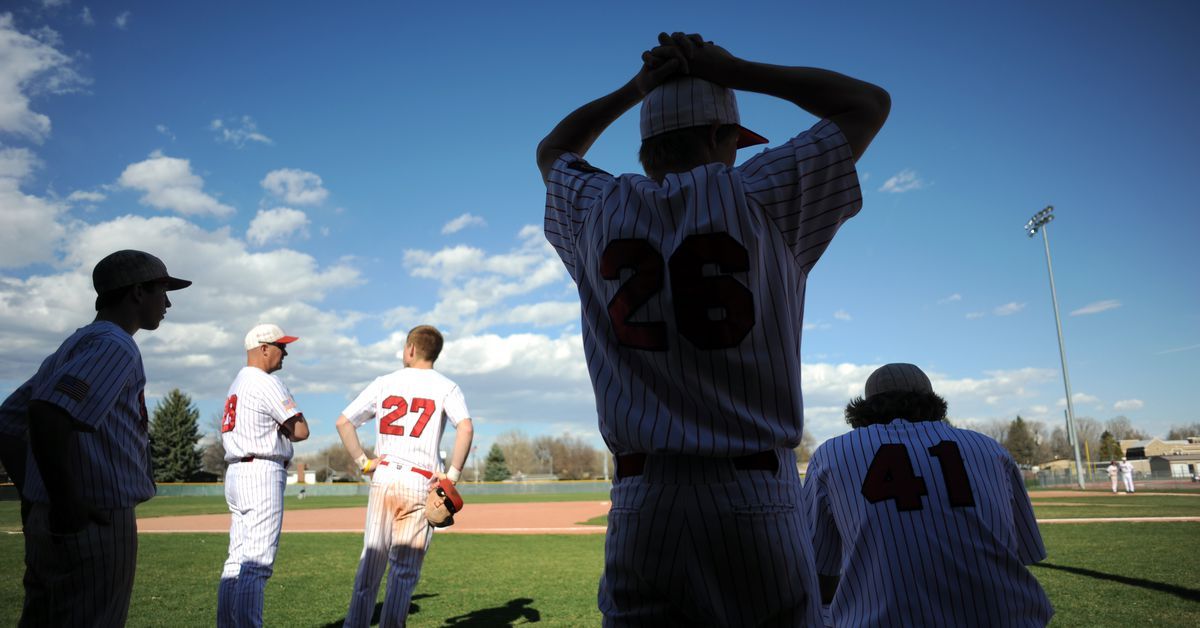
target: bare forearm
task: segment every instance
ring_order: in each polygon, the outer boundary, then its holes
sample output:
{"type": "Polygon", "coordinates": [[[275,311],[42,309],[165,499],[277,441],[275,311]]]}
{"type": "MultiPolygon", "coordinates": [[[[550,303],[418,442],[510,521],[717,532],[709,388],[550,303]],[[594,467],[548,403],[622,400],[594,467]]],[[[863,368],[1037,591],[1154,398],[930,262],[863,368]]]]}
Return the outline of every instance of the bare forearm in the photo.
{"type": "Polygon", "coordinates": [[[340,415],[336,423],[336,427],[342,442],[347,451],[356,462],[366,456],[359,440],[355,426],[351,423],[343,416],[340,415]]]}
{"type": "Polygon", "coordinates": [[[451,467],[461,471],[464,467],[469,454],[473,438],[473,426],[470,419],[465,419],[457,424],[454,449],[452,454],[450,463],[451,467]]]}
{"type": "Polygon", "coordinates": [[[585,154],[596,140],[613,122],[627,111],[640,102],[642,96],[633,79],[616,90],[575,110],[561,121],[539,144],[537,151],[537,160],[544,179],[548,178],[549,171],[555,159],[564,152],[571,152],[581,155],[585,154]]]}

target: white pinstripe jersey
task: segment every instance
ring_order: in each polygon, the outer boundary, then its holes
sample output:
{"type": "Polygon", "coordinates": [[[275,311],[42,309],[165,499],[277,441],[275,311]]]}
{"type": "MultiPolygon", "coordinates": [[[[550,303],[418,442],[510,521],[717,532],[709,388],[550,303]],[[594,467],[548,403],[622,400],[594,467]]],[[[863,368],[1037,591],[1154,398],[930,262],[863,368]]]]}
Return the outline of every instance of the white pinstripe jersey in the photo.
{"type": "Polygon", "coordinates": [[[861,208],[861,195],[851,149],[835,123],[822,121],[785,144],[765,151],[733,169],[717,162],[665,177],[661,183],[635,173],[614,177],[590,166],[573,153],[565,153],[553,164],[547,185],[545,233],[576,282],[582,305],[583,339],[603,437],[615,453],[668,452],[720,457],[742,455],[779,447],[794,447],[800,440],[803,422],[800,374],[800,353],[805,287],[808,274],[841,224],[861,208]]]}
{"type": "Polygon", "coordinates": [[[886,425],[865,426],[821,444],[811,459],[804,485],[818,573],[841,576],[831,609],[835,626],[1045,626],[1053,612],[1041,587],[1025,566],[1045,558],[1046,554],[1020,471],[1007,451],[990,437],[940,422],[911,422],[899,418],[886,425]]]}
{"type": "MultiPolygon", "coordinates": [[[[59,462],[69,467],[80,497],[99,508],[128,508],[147,500],[155,494],[149,454],[148,417],[144,400],[145,377],[140,351],[132,336],[111,321],[97,321],[79,329],[63,343],[55,353],[45,359],[38,371],[29,382],[29,400],[41,400],[60,407],[91,432],[75,431],[59,462]]],[[[27,467],[25,494],[31,501],[49,503],[36,463],[27,467]]]]}
{"type": "MultiPolygon", "coordinates": [[[[404,368],[375,379],[341,413],[357,428],[373,419],[378,419],[375,456],[432,471],[441,471],[439,447],[446,420],[455,426],[462,420],[470,417],[462,391],[455,383],[433,369],[404,368]]],[[[391,465],[382,466],[374,473],[373,482],[378,483],[392,482],[399,478],[411,479],[391,465]]]]}
{"type": "Polygon", "coordinates": [[[225,460],[230,463],[249,456],[286,462],[293,456],[292,442],[278,432],[278,428],[290,418],[300,413],[288,388],[279,378],[256,367],[245,366],[239,372],[229,389],[222,421],[222,440],[225,451],[225,460]]]}

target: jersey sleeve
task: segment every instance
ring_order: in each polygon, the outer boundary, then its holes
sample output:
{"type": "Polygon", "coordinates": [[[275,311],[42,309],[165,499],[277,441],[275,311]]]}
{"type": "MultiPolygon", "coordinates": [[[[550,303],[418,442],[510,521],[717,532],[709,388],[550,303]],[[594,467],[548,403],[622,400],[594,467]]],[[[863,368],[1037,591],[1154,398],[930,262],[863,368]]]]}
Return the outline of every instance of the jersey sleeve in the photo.
{"type": "Polygon", "coordinates": [[[378,396],[377,392],[380,386],[380,380],[377,378],[368,385],[341,413],[357,428],[376,417],[376,400],[378,396]]]}
{"type": "Polygon", "coordinates": [[[1024,564],[1029,565],[1044,559],[1047,555],[1021,472],[1011,457],[1005,460],[1008,467],[1010,479],[1012,485],[1013,517],[1016,536],[1018,557],[1024,564]]]}
{"type": "Polygon", "coordinates": [[[98,336],[80,345],[72,356],[33,387],[31,399],[51,403],[63,409],[78,422],[94,430],[106,420],[121,391],[135,379],[140,358],[131,348],[104,336],[98,336]]]}
{"type": "Polygon", "coordinates": [[[841,538],[832,514],[826,482],[827,471],[824,464],[822,451],[819,447],[810,460],[803,487],[804,502],[808,507],[808,517],[811,527],[816,571],[822,575],[833,576],[840,575],[842,558],[841,538]]]}
{"type": "Polygon", "coordinates": [[[277,423],[282,424],[294,416],[301,414],[287,386],[276,377],[272,377],[273,383],[263,400],[267,408],[269,408],[272,416],[277,423]]]}
{"type": "Polygon", "coordinates": [[[572,278],[576,278],[575,257],[575,244],[588,214],[592,211],[604,188],[614,180],[613,176],[590,165],[575,153],[565,152],[553,163],[546,185],[547,189],[544,228],[546,238],[558,253],[572,278]]]}
{"type": "Polygon", "coordinates": [[[456,384],[445,397],[443,404],[443,410],[449,421],[453,425],[457,426],[460,421],[464,419],[471,418],[461,389],[456,384]]]}
{"type": "Polygon", "coordinates": [[[782,145],[762,152],[737,168],[741,173],[745,192],[752,205],[758,207],[776,225],[797,261],[806,272],[816,263],[841,225],[861,209],[862,197],[852,150],[840,129],[831,120],[821,120],[811,128],[782,145]]]}
{"type": "Polygon", "coordinates": [[[0,435],[18,438],[23,438],[28,428],[28,409],[32,391],[32,378],[11,393],[0,406],[0,435]]]}

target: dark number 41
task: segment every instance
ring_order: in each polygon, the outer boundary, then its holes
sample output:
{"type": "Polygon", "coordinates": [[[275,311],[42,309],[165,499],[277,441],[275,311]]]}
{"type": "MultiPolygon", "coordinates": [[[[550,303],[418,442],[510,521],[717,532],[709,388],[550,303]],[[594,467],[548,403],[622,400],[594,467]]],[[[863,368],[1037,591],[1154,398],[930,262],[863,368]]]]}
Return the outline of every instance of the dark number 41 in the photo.
{"type": "MultiPolygon", "coordinates": [[[[861,493],[869,502],[874,503],[889,499],[895,500],[898,511],[920,510],[924,507],[921,497],[929,494],[924,479],[916,475],[909,457],[908,448],[903,444],[885,444],[880,447],[872,461],[863,482],[861,493]]],[[[932,456],[938,458],[950,505],[954,507],[973,507],[975,503],[966,470],[957,443],[950,441],[942,441],[926,450],[932,456]]]]}

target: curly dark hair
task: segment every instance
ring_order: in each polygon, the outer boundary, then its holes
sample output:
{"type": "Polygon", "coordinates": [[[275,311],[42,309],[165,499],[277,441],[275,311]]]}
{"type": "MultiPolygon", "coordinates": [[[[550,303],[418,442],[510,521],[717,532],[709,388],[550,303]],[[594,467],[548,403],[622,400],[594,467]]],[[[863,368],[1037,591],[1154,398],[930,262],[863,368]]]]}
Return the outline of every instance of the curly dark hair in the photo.
{"type": "Polygon", "coordinates": [[[894,391],[876,394],[868,398],[858,397],[852,400],[845,408],[846,423],[855,428],[876,424],[886,424],[899,417],[912,422],[935,421],[946,421],[948,406],[946,400],[934,393],[894,391]]]}

